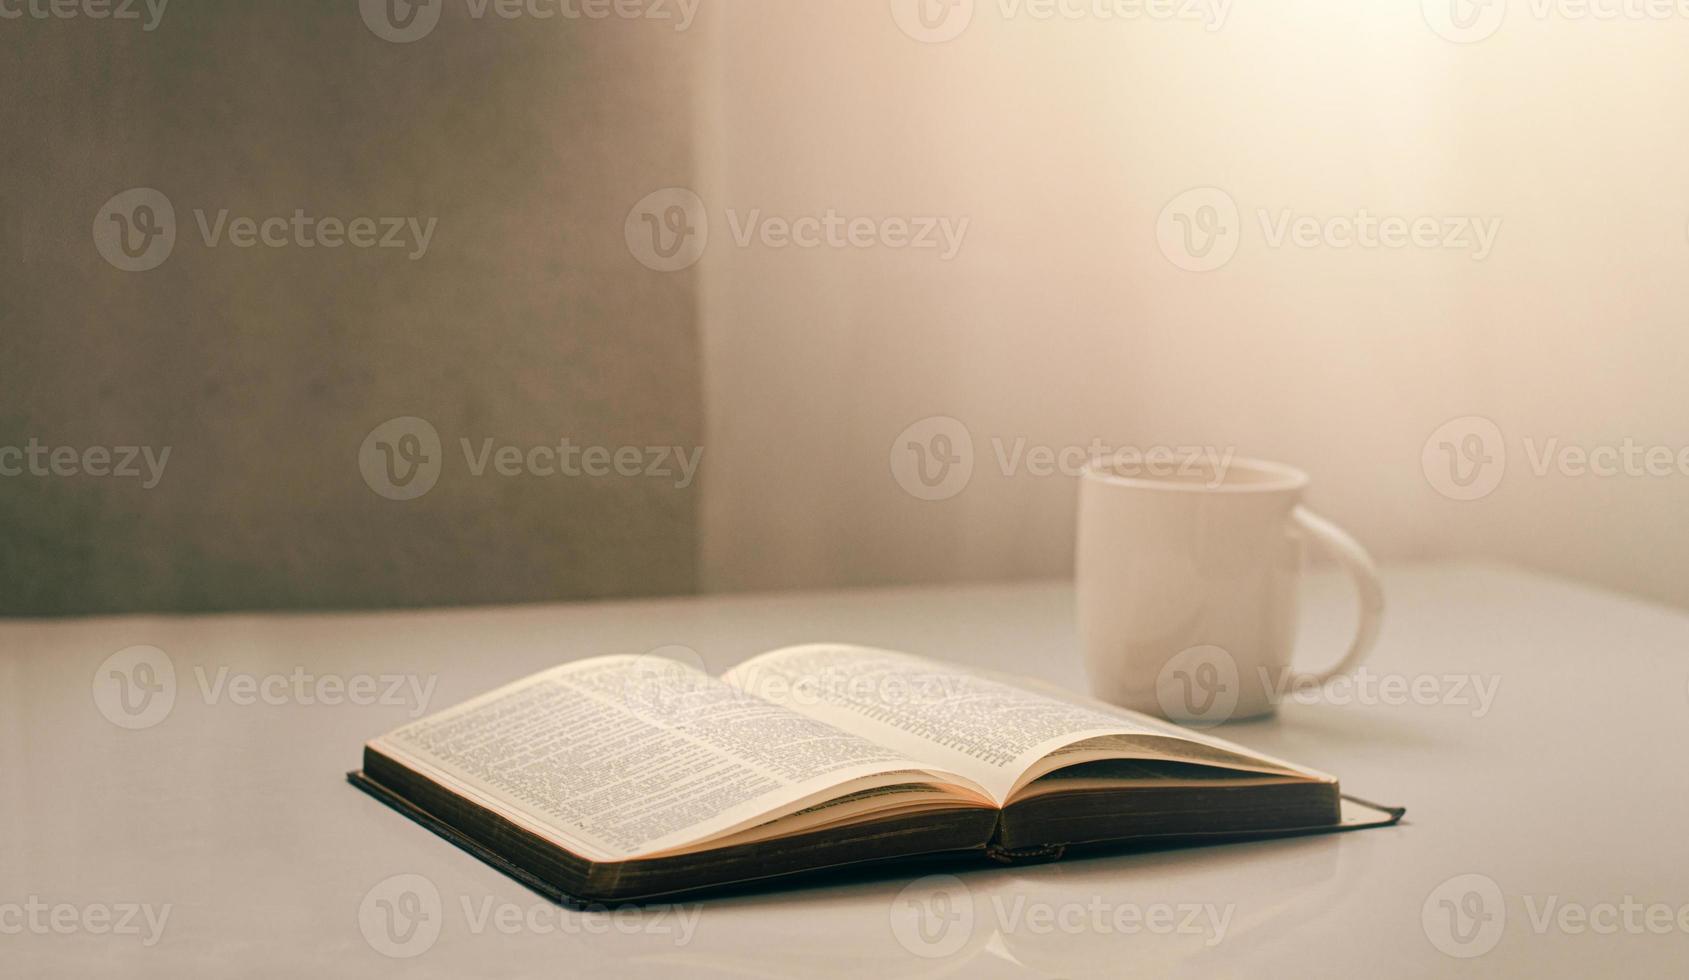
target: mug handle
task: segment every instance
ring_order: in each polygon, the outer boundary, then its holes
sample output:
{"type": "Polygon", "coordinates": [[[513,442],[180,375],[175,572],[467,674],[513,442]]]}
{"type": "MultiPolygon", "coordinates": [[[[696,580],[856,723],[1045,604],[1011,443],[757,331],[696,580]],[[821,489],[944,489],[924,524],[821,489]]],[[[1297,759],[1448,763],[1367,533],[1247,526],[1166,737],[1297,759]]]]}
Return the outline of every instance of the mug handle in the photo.
{"type": "Polygon", "coordinates": [[[1356,586],[1359,602],[1358,620],[1355,637],[1348,651],[1338,664],[1326,671],[1317,673],[1300,673],[1295,676],[1296,686],[1319,687],[1334,678],[1353,671],[1372,650],[1380,629],[1384,607],[1383,593],[1375,562],[1355,539],[1336,525],[1298,505],[1291,516],[1295,525],[1320,545],[1344,567],[1356,586]]]}

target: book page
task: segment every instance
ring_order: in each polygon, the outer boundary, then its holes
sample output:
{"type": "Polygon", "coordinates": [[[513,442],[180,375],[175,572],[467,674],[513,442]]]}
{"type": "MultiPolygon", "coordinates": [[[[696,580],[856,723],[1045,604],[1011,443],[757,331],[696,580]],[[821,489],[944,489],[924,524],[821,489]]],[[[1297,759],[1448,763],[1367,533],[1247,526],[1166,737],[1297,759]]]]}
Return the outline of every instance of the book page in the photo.
{"type": "Polygon", "coordinates": [[[774,651],[748,660],[722,676],[726,682],[765,699],[968,777],[986,789],[998,805],[1004,805],[1019,787],[1061,766],[1108,758],[1160,758],[1319,778],[1314,774],[1247,751],[1240,747],[1131,712],[1050,689],[1040,689],[986,672],[895,652],[843,645],[811,645],[774,651]]]}
{"type": "Polygon", "coordinates": [[[371,743],[373,749],[592,860],[616,860],[655,853],[764,822],[846,792],[953,777],[928,772],[928,764],[818,720],[769,703],[677,662],[634,657],[605,657],[568,664],[515,683],[399,729],[371,743]]]}

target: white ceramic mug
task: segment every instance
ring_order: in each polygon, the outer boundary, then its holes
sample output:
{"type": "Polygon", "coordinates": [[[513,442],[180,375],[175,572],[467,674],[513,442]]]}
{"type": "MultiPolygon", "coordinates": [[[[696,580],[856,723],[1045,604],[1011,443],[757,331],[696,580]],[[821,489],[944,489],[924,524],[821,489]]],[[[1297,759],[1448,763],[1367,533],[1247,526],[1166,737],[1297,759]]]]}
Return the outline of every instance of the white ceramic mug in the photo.
{"type": "Polygon", "coordinates": [[[1308,476],[1290,466],[1233,457],[1227,461],[1158,468],[1163,475],[1143,475],[1145,467],[1104,460],[1093,462],[1081,478],[1077,547],[1078,627],[1084,659],[1095,696],[1112,703],[1190,724],[1210,724],[1271,714],[1282,695],[1354,670],[1370,651],[1380,627],[1384,599],[1374,563],[1352,536],[1300,506],[1308,476]],[[1355,639],[1336,666],[1322,673],[1298,673],[1292,667],[1304,538],[1323,546],[1351,575],[1359,593],[1360,608],[1355,639]]]}

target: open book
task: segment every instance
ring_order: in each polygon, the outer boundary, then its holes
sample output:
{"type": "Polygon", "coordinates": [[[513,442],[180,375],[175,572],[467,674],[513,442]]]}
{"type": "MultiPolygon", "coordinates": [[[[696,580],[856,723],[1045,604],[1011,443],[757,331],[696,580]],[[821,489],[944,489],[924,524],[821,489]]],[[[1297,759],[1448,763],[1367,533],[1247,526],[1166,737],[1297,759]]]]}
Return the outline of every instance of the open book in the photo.
{"type": "Polygon", "coordinates": [[[807,645],[758,655],[716,679],[676,660],[613,655],[556,666],[368,742],[355,784],[554,899],[606,902],[640,900],[853,864],[970,853],[1000,860],[1058,857],[1068,846],[1142,840],[1201,840],[1316,832],[1393,823],[1402,813],[1342,799],[1336,779],[1191,731],[1042,685],[895,652],[839,645],[807,645]]]}

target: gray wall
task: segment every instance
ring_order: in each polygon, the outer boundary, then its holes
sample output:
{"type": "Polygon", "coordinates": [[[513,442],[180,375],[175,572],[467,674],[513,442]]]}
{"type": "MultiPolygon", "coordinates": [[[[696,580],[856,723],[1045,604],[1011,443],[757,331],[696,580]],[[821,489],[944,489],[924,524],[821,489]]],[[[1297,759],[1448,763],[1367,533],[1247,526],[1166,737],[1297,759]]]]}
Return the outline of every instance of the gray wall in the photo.
{"type": "Polygon", "coordinates": [[[466,4],[447,2],[434,32],[409,45],[378,38],[352,2],[172,0],[157,28],[91,19],[0,22],[0,447],[171,447],[160,483],[83,474],[0,476],[0,614],[412,605],[683,592],[695,587],[696,483],[661,477],[472,476],[458,442],[619,447],[700,446],[702,417],[692,272],[656,273],[634,261],[623,238],[624,216],[647,191],[685,182],[689,172],[688,37],[661,23],[470,19],[466,4]],[[213,222],[224,207],[234,216],[406,216],[439,219],[427,252],[413,262],[410,249],[207,246],[195,210],[213,222]],[[439,484],[420,498],[397,502],[372,491],[359,467],[367,434],[399,415],[428,419],[443,441],[439,484]],[[176,243],[166,262],[147,272],[122,271],[100,255],[93,234],[107,199],[136,186],[158,189],[175,208],[176,243]]]}

